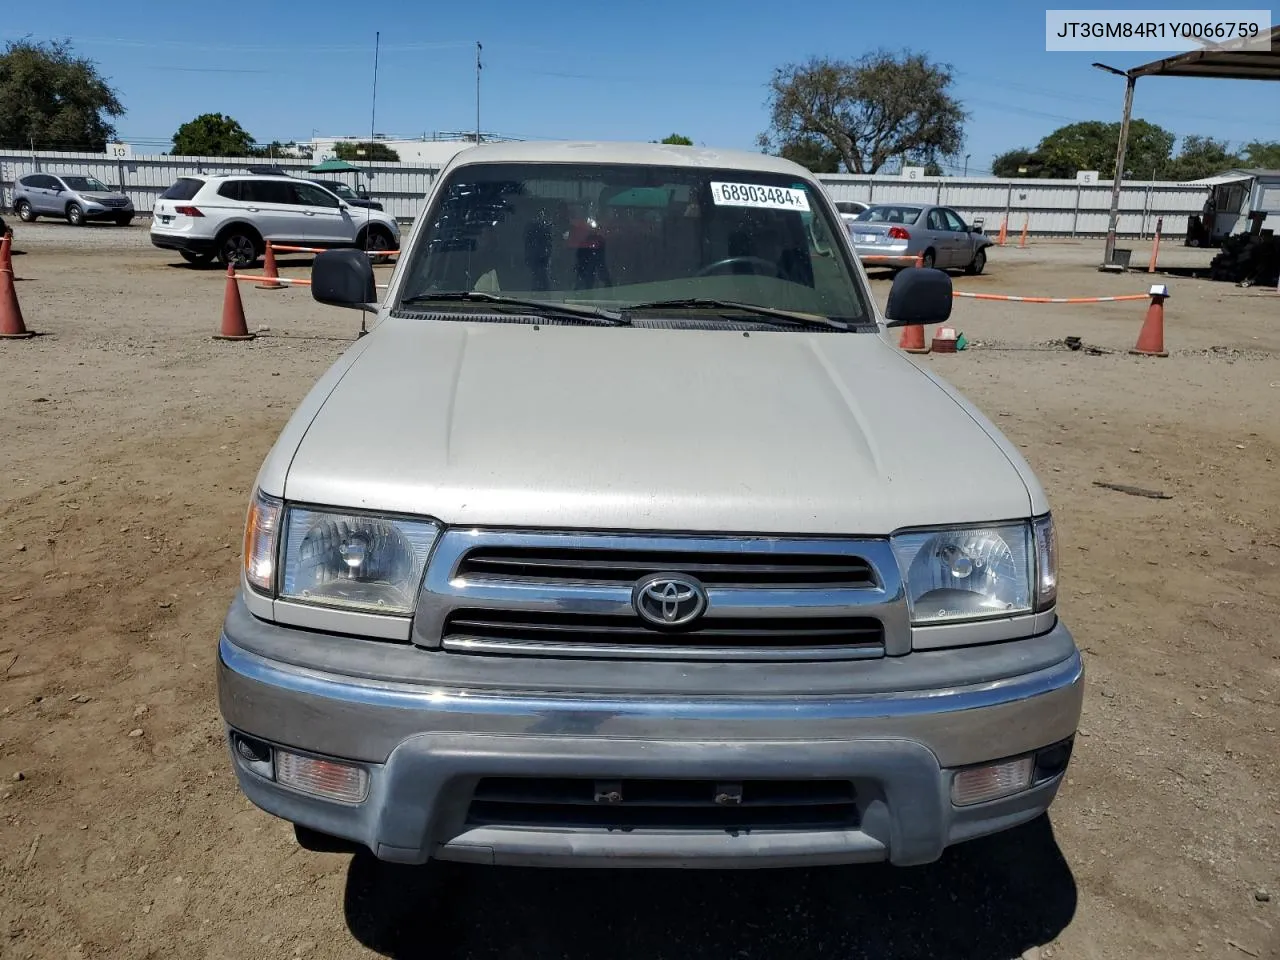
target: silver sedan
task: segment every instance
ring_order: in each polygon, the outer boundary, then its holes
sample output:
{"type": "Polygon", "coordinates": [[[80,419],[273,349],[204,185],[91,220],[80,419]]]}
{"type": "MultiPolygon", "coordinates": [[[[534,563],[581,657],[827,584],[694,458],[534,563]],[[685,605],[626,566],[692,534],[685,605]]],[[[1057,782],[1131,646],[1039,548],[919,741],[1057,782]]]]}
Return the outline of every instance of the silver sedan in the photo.
{"type": "Polygon", "coordinates": [[[952,209],[935,205],[897,203],[871,206],[851,220],[845,219],[845,225],[856,252],[866,266],[902,267],[915,265],[918,258],[922,266],[943,269],[962,269],[971,274],[980,274],[986,266],[985,248],[994,243],[983,234],[971,227],[952,209]]]}

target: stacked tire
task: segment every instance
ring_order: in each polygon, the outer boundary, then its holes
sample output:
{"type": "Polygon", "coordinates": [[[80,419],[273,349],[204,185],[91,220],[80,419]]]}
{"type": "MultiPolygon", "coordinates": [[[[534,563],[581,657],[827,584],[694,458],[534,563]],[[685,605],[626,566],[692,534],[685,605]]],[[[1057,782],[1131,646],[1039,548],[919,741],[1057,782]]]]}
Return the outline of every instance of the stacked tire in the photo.
{"type": "Polygon", "coordinates": [[[1250,234],[1238,234],[1228,238],[1223,242],[1221,252],[1215,255],[1210,265],[1210,279],[1251,285],[1275,286],[1280,275],[1280,240],[1274,236],[1264,238],[1250,234]]]}

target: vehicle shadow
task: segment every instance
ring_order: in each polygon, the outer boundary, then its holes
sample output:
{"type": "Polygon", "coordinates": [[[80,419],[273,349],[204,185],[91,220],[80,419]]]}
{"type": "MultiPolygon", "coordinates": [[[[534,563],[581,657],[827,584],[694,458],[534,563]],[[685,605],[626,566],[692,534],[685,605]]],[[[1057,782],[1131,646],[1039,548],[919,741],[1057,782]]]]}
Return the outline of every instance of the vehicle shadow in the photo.
{"type": "Polygon", "coordinates": [[[368,949],[395,960],[478,957],[638,960],[695,956],[770,958],[972,958],[976,960],[1010,960],[1055,938],[1073,918],[1078,898],[1074,878],[1056,843],[1047,815],[1025,826],[952,848],[939,862],[925,867],[897,868],[886,865],[750,871],[590,870],[542,870],[433,863],[424,868],[383,864],[367,854],[355,857],[349,866],[344,906],[346,921],[353,936],[368,949]]]}

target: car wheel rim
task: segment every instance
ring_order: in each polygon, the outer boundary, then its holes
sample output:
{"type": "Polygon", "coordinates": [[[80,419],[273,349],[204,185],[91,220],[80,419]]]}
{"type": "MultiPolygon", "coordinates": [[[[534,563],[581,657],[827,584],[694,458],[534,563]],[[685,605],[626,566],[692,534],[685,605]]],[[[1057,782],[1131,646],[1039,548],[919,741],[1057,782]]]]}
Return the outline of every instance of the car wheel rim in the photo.
{"type": "Polygon", "coordinates": [[[20,218],[25,221],[30,219],[31,213],[31,209],[29,204],[24,202],[19,204],[17,212],[20,218]]]}
{"type": "Polygon", "coordinates": [[[244,264],[252,261],[254,253],[253,245],[249,238],[242,236],[234,236],[227,241],[225,248],[228,260],[237,264],[244,264]]]}
{"type": "Polygon", "coordinates": [[[78,208],[73,207],[69,212],[69,220],[74,224],[78,225],[81,220],[81,213],[78,208]]]}
{"type": "Polygon", "coordinates": [[[975,257],[974,264],[974,269],[980,271],[985,265],[985,252],[979,251],[975,257]]]}
{"type": "Polygon", "coordinates": [[[371,237],[370,248],[374,250],[381,251],[386,250],[390,248],[390,244],[387,237],[379,233],[376,233],[371,237]]]}

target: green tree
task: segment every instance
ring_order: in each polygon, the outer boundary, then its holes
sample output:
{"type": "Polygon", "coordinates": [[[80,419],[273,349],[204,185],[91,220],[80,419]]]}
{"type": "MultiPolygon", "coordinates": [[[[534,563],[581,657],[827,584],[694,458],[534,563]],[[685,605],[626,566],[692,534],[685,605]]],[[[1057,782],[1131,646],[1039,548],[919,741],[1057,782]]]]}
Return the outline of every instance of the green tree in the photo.
{"type": "Polygon", "coordinates": [[[1267,169],[1280,169],[1280,142],[1274,141],[1269,142],[1253,141],[1243,147],[1244,160],[1250,168],[1267,169]]]}
{"type": "Polygon", "coordinates": [[[75,56],[68,40],[39,44],[24,40],[6,43],[0,57],[0,145],[27,148],[31,146],[64,150],[102,151],[117,132],[109,119],[125,114],[117,92],[109,86],[92,61],[75,56]]]}
{"type": "Polygon", "coordinates": [[[1220,141],[1206,136],[1188,135],[1183,140],[1179,151],[1167,173],[1163,174],[1163,178],[1184,181],[1197,180],[1241,165],[1240,157],[1230,152],[1228,141],[1220,141]]]}
{"type": "Polygon", "coordinates": [[[351,162],[360,161],[398,161],[400,158],[397,152],[384,143],[375,140],[370,142],[362,142],[344,141],[336,143],[334,147],[335,155],[340,159],[351,162]]]}
{"type": "Polygon", "coordinates": [[[1043,162],[1034,152],[1024,147],[1020,147],[995,156],[992,163],[992,172],[995,176],[1005,178],[1032,177],[1042,176],[1043,162]]]}
{"type": "Polygon", "coordinates": [[[253,137],[235,120],[229,116],[216,113],[207,113],[198,116],[180,126],[173,136],[172,155],[223,157],[245,157],[255,155],[253,137]]]}
{"type": "MultiPolygon", "coordinates": [[[[839,152],[821,139],[814,137],[802,137],[782,145],[779,151],[779,155],[804,167],[815,174],[839,172],[841,160],[839,152]]],[[[762,146],[767,148],[767,143],[761,143],[762,146]]]]}
{"type": "MultiPolygon", "coordinates": [[[[1112,178],[1115,173],[1115,159],[1121,124],[1087,121],[1062,126],[1042,139],[1035,152],[1042,162],[1042,176],[1058,178],[1073,178],[1079,170],[1098,170],[1103,178],[1112,178]]],[[[1169,169],[1175,136],[1172,132],[1140,119],[1131,122],[1125,162],[1125,175],[1145,179],[1169,169]]]]}
{"type": "Polygon", "coordinates": [[[960,152],[966,114],[951,93],[953,74],[950,65],[932,63],[927,57],[907,51],[897,55],[881,50],[851,61],[815,57],[802,64],[790,64],[774,69],[766,105],[770,114],[770,128],[764,136],[766,145],[778,152],[790,144],[815,138],[833,147],[850,173],[874,173],[894,157],[909,156],[923,163],[960,152]]]}
{"type": "Polygon", "coordinates": [[[924,175],[932,177],[940,177],[945,175],[945,171],[942,167],[936,160],[930,159],[924,163],[924,175]]]}
{"type": "Polygon", "coordinates": [[[658,142],[669,145],[693,146],[693,141],[689,138],[680,134],[672,133],[658,142]]]}

